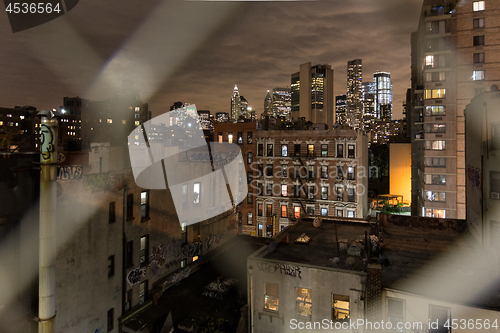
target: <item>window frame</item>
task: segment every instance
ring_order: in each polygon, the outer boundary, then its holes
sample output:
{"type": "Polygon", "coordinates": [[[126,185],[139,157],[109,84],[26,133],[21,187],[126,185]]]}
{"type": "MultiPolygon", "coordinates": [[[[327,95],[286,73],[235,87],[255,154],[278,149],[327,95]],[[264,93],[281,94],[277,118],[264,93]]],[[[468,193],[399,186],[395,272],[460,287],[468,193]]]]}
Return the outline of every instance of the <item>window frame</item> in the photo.
{"type": "Polygon", "coordinates": [[[140,239],[140,266],[142,267],[147,265],[149,261],[149,235],[143,235],[140,239]]]}
{"type": "Polygon", "coordinates": [[[264,282],[264,305],[263,310],[275,313],[279,313],[279,284],[277,283],[264,282]],[[269,305],[269,300],[271,300],[273,304],[269,305]],[[272,307],[276,308],[274,309],[270,308],[272,307]],[[273,289],[274,290],[269,290],[269,289],[273,289]]]}
{"type": "Polygon", "coordinates": [[[295,312],[298,318],[305,319],[309,320],[310,321],[312,317],[312,291],[311,289],[296,287],[296,310],[295,312]],[[302,291],[306,291],[306,295],[304,296],[302,291]],[[304,310],[307,311],[304,313],[310,312],[307,314],[303,314],[304,310]],[[304,307],[307,309],[305,309],[300,309],[304,307]]]}
{"type": "Polygon", "coordinates": [[[149,201],[150,203],[149,196],[149,190],[144,190],[146,191],[141,191],[141,221],[144,221],[149,219],[149,201]],[[145,197],[142,196],[144,195],[145,197]]]}
{"type": "Polygon", "coordinates": [[[482,11],[486,10],[485,9],[485,1],[483,0],[479,0],[481,1],[473,1],[473,12],[482,11]]]}
{"type": "Polygon", "coordinates": [[[281,156],[284,157],[288,157],[288,144],[282,144],[281,147],[281,156]]]}
{"type": "Polygon", "coordinates": [[[335,322],[346,322],[350,320],[350,297],[345,295],[333,294],[332,292],[332,321],[335,322]],[[346,309],[345,307],[336,306],[335,301],[339,301],[344,303],[347,302],[348,308],[346,309]],[[347,310],[347,316],[343,318],[339,318],[339,313],[345,313],[346,311],[347,310]],[[337,309],[337,314],[336,312],[337,309]]]}

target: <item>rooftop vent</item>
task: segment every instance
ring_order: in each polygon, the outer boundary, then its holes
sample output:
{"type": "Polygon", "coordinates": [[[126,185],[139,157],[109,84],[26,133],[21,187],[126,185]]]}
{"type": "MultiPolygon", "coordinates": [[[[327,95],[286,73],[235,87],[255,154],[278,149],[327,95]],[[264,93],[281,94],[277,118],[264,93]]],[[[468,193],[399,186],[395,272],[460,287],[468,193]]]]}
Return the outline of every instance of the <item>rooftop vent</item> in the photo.
{"type": "Polygon", "coordinates": [[[297,243],[308,244],[310,241],[310,237],[309,237],[304,233],[294,241],[297,243]]]}

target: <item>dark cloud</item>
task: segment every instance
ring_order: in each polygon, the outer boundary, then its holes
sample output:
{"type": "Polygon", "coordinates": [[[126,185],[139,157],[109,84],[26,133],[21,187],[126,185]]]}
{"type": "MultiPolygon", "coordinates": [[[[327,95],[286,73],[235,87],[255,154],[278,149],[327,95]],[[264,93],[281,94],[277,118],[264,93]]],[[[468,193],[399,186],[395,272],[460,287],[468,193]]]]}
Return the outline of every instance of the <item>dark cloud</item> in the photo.
{"type": "Polygon", "coordinates": [[[364,81],[371,80],[373,72],[379,70],[391,72],[394,89],[394,105],[396,116],[400,115],[401,105],[410,82],[410,33],[416,29],[422,0],[376,0],[226,3],[222,2],[145,1],[141,2],[125,0],[119,3],[87,0],[58,20],[21,33],[12,34],[6,16],[0,18],[0,45],[4,45],[0,54],[1,81],[0,86],[0,105],[31,104],[41,108],[58,107],[65,95],[78,95],[92,98],[92,89],[110,94],[112,89],[102,82],[131,78],[136,83],[136,87],[155,114],[163,113],[176,101],[195,103],[199,109],[209,109],[213,112],[229,110],[231,93],[235,83],[254,109],[261,113],[267,89],[290,85],[290,74],[297,71],[300,64],[306,62],[331,64],[335,72],[335,94],[346,93],[346,61],[358,58],[363,59],[364,81]]]}

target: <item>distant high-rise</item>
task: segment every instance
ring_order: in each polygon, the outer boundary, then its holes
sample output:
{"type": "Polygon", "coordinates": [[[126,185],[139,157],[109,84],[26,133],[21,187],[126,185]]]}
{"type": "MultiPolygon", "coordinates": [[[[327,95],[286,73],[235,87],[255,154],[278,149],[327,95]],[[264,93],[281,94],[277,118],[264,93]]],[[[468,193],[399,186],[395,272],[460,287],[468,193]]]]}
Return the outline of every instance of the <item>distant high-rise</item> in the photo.
{"type": "Polygon", "coordinates": [[[243,116],[244,118],[248,118],[248,102],[245,98],[244,96],[240,95],[240,105],[241,111],[240,116],[243,116]]]}
{"type": "Polygon", "coordinates": [[[264,116],[273,116],[272,105],[272,98],[268,89],[264,102],[264,116]]]}
{"type": "Polygon", "coordinates": [[[347,120],[349,125],[355,129],[361,127],[363,115],[362,90],[362,59],[356,59],[347,62],[347,120]]]}
{"type": "Polygon", "coordinates": [[[304,117],[305,119],[314,123],[326,123],[330,129],[332,127],[335,119],[335,113],[333,93],[333,71],[330,65],[318,65],[312,66],[310,62],[300,65],[300,71],[291,75],[291,112],[293,118],[304,117]]]}
{"type": "Polygon", "coordinates": [[[274,118],[283,118],[287,119],[291,118],[291,92],[290,88],[274,88],[272,98],[272,110],[274,118]]]}
{"type": "Polygon", "coordinates": [[[231,112],[230,117],[232,122],[238,121],[239,117],[241,114],[241,98],[238,89],[239,88],[235,85],[232,96],[231,97],[231,112]]]}
{"type": "Polygon", "coordinates": [[[392,106],[393,98],[392,87],[392,83],[390,80],[390,73],[386,72],[375,72],[373,78],[375,94],[375,113],[376,118],[380,119],[389,118],[389,121],[392,117],[392,106]]]}
{"type": "Polygon", "coordinates": [[[346,125],[347,123],[346,114],[347,116],[347,104],[346,95],[338,95],[340,96],[336,96],[336,123],[340,124],[341,125],[346,125]]]}

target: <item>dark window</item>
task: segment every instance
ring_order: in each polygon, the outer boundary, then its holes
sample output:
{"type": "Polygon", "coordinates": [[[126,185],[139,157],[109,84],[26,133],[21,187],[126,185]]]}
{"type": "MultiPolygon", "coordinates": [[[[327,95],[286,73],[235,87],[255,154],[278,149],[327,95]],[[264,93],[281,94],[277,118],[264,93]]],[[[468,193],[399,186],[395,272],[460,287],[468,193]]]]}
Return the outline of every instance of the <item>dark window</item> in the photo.
{"type": "Polygon", "coordinates": [[[263,164],[258,164],[258,173],[257,177],[259,177],[263,176],[264,172],[263,174],[263,164]]]}
{"type": "Polygon", "coordinates": [[[107,332],[111,332],[113,330],[114,318],[114,308],[108,310],[107,315],[107,332]]]}
{"type": "Polygon", "coordinates": [[[491,124],[491,143],[490,150],[500,150],[500,124],[498,123],[494,124],[491,124]]]}
{"type": "Polygon", "coordinates": [[[267,156],[273,156],[273,144],[267,144],[267,156]]]}
{"type": "Polygon", "coordinates": [[[341,180],[342,178],[343,180],[343,167],[341,166],[337,166],[337,179],[341,180]]]}
{"type": "Polygon", "coordinates": [[[258,144],[258,156],[263,156],[263,144],[258,144]]]}
{"type": "Polygon", "coordinates": [[[248,173],[247,171],[247,184],[251,184],[253,180],[253,174],[250,170],[248,173]]]}
{"type": "Polygon", "coordinates": [[[127,197],[127,220],[130,220],[134,218],[133,215],[133,194],[128,194],[127,197]]]}
{"type": "Polygon", "coordinates": [[[267,164],[266,169],[266,176],[270,177],[273,176],[273,165],[271,164],[267,164]]]}
{"type": "Polygon", "coordinates": [[[336,189],[337,197],[337,201],[343,201],[343,188],[341,187],[337,187],[336,189]]]}
{"type": "Polygon", "coordinates": [[[132,296],[132,289],[129,289],[125,294],[124,306],[124,310],[125,312],[129,310],[130,310],[131,306],[132,296]]]}
{"type": "Polygon", "coordinates": [[[323,179],[327,179],[328,177],[328,166],[321,166],[321,178],[323,179]]]}
{"type": "Polygon", "coordinates": [[[114,223],[116,221],[115,206],[115,202],[110,202],[109,205],[109,223],[114,223]]]}
{"type": "Polygon", "coordinates": [[[253,193],[250,189],[247,194],[247,204],[252,204],[253,202],[253,193]]]}
{"type": "Polygon", "coordinates": [[[181,242],[182,244],[186,244],[187,242],[187,229],[186,222],[182,222],[181,225],[181,242]]]}
{"type": "Polygon", "coordinates": [[[300,166],[298,165],[294,165],[294,178],[299,178],[300,176],[300,166]]]}
{"type": "Polygon", "coordinates": [[[243,144],[243,133],[241,132],[237,132],[237,144],[243,144]]]}
{"type": "Polygon", "coordinates": [[[474,36],[473,39],[473,45],[475,46],[479,46],[484,45],[485,41],[484,40],[484,35],[479,35],[481,36],[474,36]]]}
{"type": "Polygon", "coordinates": [[[314,167],[313,165],[309,165],[308,168],[308,179],[314,179],[314,167]]]}
{"type": "Polygon", "coordinates": [[[247,144],[252,144],[253,140],[253,132],[247,132],[247,144]]]}
{"type": "Polygon", "coordinates": [[[483,53],[474,53],[473,58],[474,63],[484,63],[485,61],[485,54],[483,53]]]}
{"type": "Polygon", "coordinates": [[[294,144],[294,156],[299,157],[300,157],[300,144],[294,144]]]}
{"type": "Polygon", "coordinates": [[[286,177],[284,178],[288,177],[287,165],[281,165],[281,177],[286,177]]]}
{"type": "Polygon", "coordinates": [[[266,185],[266,196],[272,196],[273,194],[272,192],[273,184],[269,184],[271,183],[267,184],[266,185]]]}
{"type": "Polygon", "coordinates": [[[300,197],[300,185],[294,185],[294,196],[296,197],[300,197]]]}
{"type": "Polygon", "coordinates": [[[441,307],[439,306],[429,305],[429,311],[430,321],[433,323],[437,322],[437,328],[434,327],[429,330],[430,333],[445,333],[450,332],[450,324],[449,327],[445,327],[444,325],[451,322],[450,317],[451,317],[449,308],[441,307]]]}
{"type": "Polygon", "coordinates": [[[308,215],[314,215],[314,206],[306,206],[306,211],[308,215]]]}
{"type": "Polygon", "coordinates": [[[114,274],[115,260],[114,262],[115,257],[116,256],[112,255],[108,257],[108,277],[110,277],[114,276],[114,274]]]}
{"type": "Polygon", "coordinates": [[[144,235],[146,236],[141,237],[140,242],[140,262],[141,266],[147,264],[149,255],[149,235],[144,235]]]}
{"type": "Polygon", "coordinates": [[[477,18],[473,20],[473,26],[475,29],[480,28],[484,28],[485,26],[485,19],[483,18],[477,18]]]}
{"type": "Polygon", "coordinates": [[[141,194],[141,220],[145,220],[149,218],[149,191],[142,191],[141,194]]]}
{"type": "Polygon", "coordinates": [[[343,144],[337,144],[337,158],[343,158],[343,144]]]}
{"type": "Polygon", "coordinates": [[[349,144],[348,147],[348,158],[355,158],[355,145],[353,144],[349,144]]]}
{"type": "Polygon", "coordinates": [[[148,296],[148,281],[146,280],[140,284],[139,293],[139,304],[142,304],[147,300],[148,296]]]}
{"type": "Polygon", "coordinates": [[[126,247],[126,261],[127,267],[133,266],[133,241],[128,241],[126,247]]]}
{"type": "Polygon", "coordinates": [[[188,206],[188,184],[183,184],[182,187],[182,203],[185,208],[188,206]]]}
{"type": "Polygon", "coordinates": [[[313,200],[314,198],[314,186],[308,186],[307,189],[308,194],[308,198],[309,200],[313,200]]]}
{"type": "Polygon", "coordinates": [[[348,202],[355,202],[355,192],[354,188],[348,188],[348,202]]]}
{"type": "Polygon", "coordinates": [[[262,183],[258,183],[257,194],[258,196],[262,196],[263,194],[263,185],[262,183]]]}
{"type": "Polygon", "coordinates": [[[253,157],[252,152],[248,152],[247,155],[247,164],[251,164],[253,161],[253,157]]]}
{"type": "Polygon", "coordinates": [[[327,157],[328,155],[328,145],[326,144],[322,144],[321,147],[321,156],[323,157],[327,157]]]}

